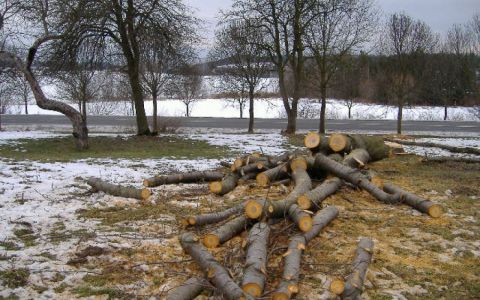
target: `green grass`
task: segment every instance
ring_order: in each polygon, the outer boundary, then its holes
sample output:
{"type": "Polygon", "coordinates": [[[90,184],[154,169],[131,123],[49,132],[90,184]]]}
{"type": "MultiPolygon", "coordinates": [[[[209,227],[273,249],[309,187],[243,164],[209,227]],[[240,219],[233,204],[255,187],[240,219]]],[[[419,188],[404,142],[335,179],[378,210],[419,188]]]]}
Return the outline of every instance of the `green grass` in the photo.
{"type": "Polygon", "coordinates": [[[1,271],[0,272],[0,280],[2,281],[4,286],[6,286],[10,288],[14,288],[21,287],[27,285],[29,276],[30,274],[28,270],[29,269],[25,269],[21,268],[22,269],[9,269],[1,271]]]}
{"type": "Polygon", "coordinates": [[[147,137],[139,136],[132,136],[130,137],[93,137],[89,139],[90,147],[87,151],[80,151],[76,149],[72,138],[67,137],[57,138],[36,139],[26,140],[28,139],[19,140],[19,144],[0,146],[0,156],[2,157],[20,160],[55,161],[61,162],[79,159],[96,158],[116,158],[135,159],[158,158],[166,157],[175,159],[214,158],[221,158],[229,155],[228,147],[223,147],[213,146],[203,141],[198,141],[170,136],[147,137]]]}
{"type": "Polygon", "coordinates": [[[119,290],[115,289],[107,288],[94,289],[89,287],[80,287],[72,289],[74,290],[72,291],[79,296],[77,297],[86,297],[103,295],[107,295],[109,300],[110,299],[125,299],[127,298],[125,294],[119,290]]]}

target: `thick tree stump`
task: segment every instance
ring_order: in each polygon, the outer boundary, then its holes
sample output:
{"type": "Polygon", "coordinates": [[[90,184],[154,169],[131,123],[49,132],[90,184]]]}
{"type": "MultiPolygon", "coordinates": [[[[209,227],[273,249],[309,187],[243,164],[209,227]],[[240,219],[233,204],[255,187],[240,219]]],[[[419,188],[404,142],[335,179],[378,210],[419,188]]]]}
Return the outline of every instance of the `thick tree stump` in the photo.
{"type": "Polygon", "coordinates": [[[167,296],[166,300],[191,300],[198,296],[202,291],[206,289],[211,288],[211,286],[207,280],[203,278],[196,277],[192,277],[184,282],[179,286],[170,291],[167,296]]]}
{"type": "Polygon", "coordinates": [[[434,218],[438,218],[443,214],[443,210],[440,205],[428,200],[422,198],[414,194],[405,191],[399,187],[388,183],[383,186],[384,191],[391,194],[396,194],[400,195],[400,201],[423,213],[427,214],[434,218]]]}
{"type": "Polygon", "coordinates": [[[213,231],[205,235],[203,239],[203,244],[208,248],[215,248],[224,243],[245,230],[249,225],[251,221],[242,215],[237,217],[217,228],[213,231]]]}
{"type": "Polygon", "coordinates": [[[193,233],[187,232],[180,237],[180,243],[185,252],[189,254],[193,259],[205,273],[208,279],[222,294],[225,299],[237,300],[240,299],[252,299],[250,295],[245,294],[241,288],[233,281],[228,272],[212,255],[202,244],[198,243],[198,238],[193,233]]]}
{"type": "Polygon", "coordinates": [[[267,252],[267,246],[270,232],[270,228],[267,223],[259,222],[252,227],[249,233],[248,240],[248,248],[246,256],[245,266],[242,284],[242,288],[244,292],[256,298],[260,297],[262,294],[265,286],[266,276],[267,252]]]}
{"type": "Polygon", "coordinates": [[[147,187],[154,187],[162,185],[171,184],[185,183],[189,183],[208,182],[220,180],[223,178],[223,174],[219,172],[205,171],[199,171],[195,172],[192,172],[175,174],[163,176],[157,176],[150,178],[144,180],[143,184],[147,187]]]}
{"type": "Polygon", "coordinates": [[[216,181],[210,182],[209,187],[210,191],[215,194],[219,195],[223,195],[228,193],[232,191],[237,185],[239,179],[238,175],[234,173],[230,173],[225,176],[221,181],[216,181]]]}
{"type": "Polygon", "coordinates": [[[286,178],[288,175],[288,167],[286,163],[284,163],[275,167],[260,173],[256,176],[256,181],[259,186],[265,187],[277,180],[286,178]]]}
{"type": "Polygon", "coordinates": [[[327,171],[349,182],[354,185],[359,187],[369,192],[373,196],[380,201],[389,204],[395,204],[399,203],[399,195],[395,194],[390,194],[386,193],[370,182],[367,176],[363,175],[359,170],[354,169],[342,164],[336,162],[319,153],[315,158],[315,164],[323,168],[327,171]]]}
{"type": "Polygon", "coordinates": [[[321,185],[318,186],[314,189],[302,195],[297,198],[297,203],[299,207],[305,210],[309,210],[319,208],[322,201],[328,197],[333,194],[343,185],[343,181],[337,177],[333,177],[324,181],[321,185]]]}
{"type": "Polygon", "coordinates": [[[334,152],[350,152],[352,149],[352,144],[351,137],[350,139],[347,135],[341,134],[333,134],[329,137],[328,142],[330,149],[334,152]]]}
{"type": "Polygon", "coordinates": [[[298,235],[291,238],[289,244],[287,252],[284,255],[285,259],[284,264],[284,270],[282,276],[282,280],[273,295],[271,299],[278,300],[290,299],[294,294],[298,293],[298,281],[300,272],[301,256],[306,247],[307,243],[317,236],[324,227],[338,215],[338,209],[332,206],[333,207],[328,207],[320,211],[314,218],[314,225],[310,231],[302,235],[298,235]]]}
{"type": "Polygon", "coordinates": [[[188,216],[186,220],[187,225],[196,226],[202,226],[208,224],[213,224],[227,219],[231,216],[241,214],[244,209],[244,203],[242,203],[222,211],[194,216],[188,216]]]}
{"type": "Polygon", "coordinates": [[[316,132],[310,132],[305,136],[304,141],[304,145],[313,153],[321,152],[322,153],[327,154],[331,151],[329,147],[328,139],[327,137],[316,132]]]}
{"type": "Polygon", "coordinates": [[[363,238],[359,241],[352,267],[352,272],[347,278],[344,291],[341,295],[341,299],[356,300],[361,300],[361,293],[362,293],[365,276],[369,265],[372,259],[372,256],[374,244],[370,238],[363,238]]]}
{"type": "Polygon", "coordinates": [[[128,198],[133,198],[137,199],[144,200],[148,199],[151,195],[151,191],[145,188],[143,189],[138,189],[134,187],[117,185],[106,182],[98,178],[92,177],[87,180],[87,184],[91,186],[94,191],[101,191],[106,193],[106,194],[128,198]]]}

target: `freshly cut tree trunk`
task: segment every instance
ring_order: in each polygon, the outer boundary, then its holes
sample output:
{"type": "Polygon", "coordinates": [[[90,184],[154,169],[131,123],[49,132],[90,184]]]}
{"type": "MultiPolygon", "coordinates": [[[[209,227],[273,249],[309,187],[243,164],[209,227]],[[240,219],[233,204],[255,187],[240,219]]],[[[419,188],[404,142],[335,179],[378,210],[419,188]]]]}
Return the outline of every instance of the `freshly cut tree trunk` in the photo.
{"type": "Polygon", "coordinates": [[[329,138],[328,142],[329,144],[330,149],[335,152],[350,152],[352,149],[352,144],[351,137],[350,139],[347,135],[341,134],[332,134],[329,138]]]}
{"type": "Polygon", "coordinates": [[[348,153],[355,149],[365,149],[368,153],[372,161],[380,160],[389,156],[390,154],[390,149],[385,143],[382,137],[377,136],[355,135],[334,134],[329,137],[329,145],[331,149],[335,152],[341,152],[348,153]]]}
{"type": "Polygon", "coordinates": [[[388,183],[383,186],[384,191],[391,194],[396,194],[400,195],[400,201],[408,205],[421,212],[429,215],[434,218],[438,218],[443,214],[443,210],[440,205],[430,201],[422,198],[414,194],[405,191],[399,187],[388,183]]]}
{"type": "Polygon", "coordinates": [[[343,161],[343,164],[352,168],[363,168],[368,163],[370,159],[370,155],[369,154],[365,149],[358,148],[353,150],[346,156],[345,157],[343,161]]]}
{"type": "Polygon", "coordinates": [[[208,224],[213,224],[225,220],[234,215],[241,214],[244,209],[244,202],[225,210],[218,212],[211,213],[194,216],[189,216],[186,220],[188,225],[195,226],[202,226],[208,224]]]}
{"type": "Polygon", "coordinates": [[[243,157],[240,157],[236,159],[235,160],[231,167],[232,172],[238,171],[240,168],[249,164],[254,163],[261,161],[266,161],[269,159],[268,158],[257,153],[243,157]]]}
{"type": "Polygon", "coordinates": [[[184,282],[179,286],[169,292],[167,296],[166,300],[191,300],[198,296],[202,291],[211,287],[210,283],[206,279],[197,277],[192,277],[184,282]]]}
{"type": "Polygon", "coordinates": [[[245,267],[242,282],[242,288],[244,292],[256,298],[260,297],[262,294],[265,286],[266,276],[267,252],[267,246],[270,232],[270,228],[267,223],[259,222],[252,227],[249,233],[248,240],[248,248],[246,256],[245,267]]]}
{"type": "Polygon", "coordinates": [[[147,187],[152,187],[169,184],[188,183],[207,182],[220,180],[223,178],[223,174],[219,172],[203,171],[199,171],[195,172],[192,172],[175,174],[163,176],[157,176],[150,178],[144,180],[143,184],[147,187]]]}
{"type": "Polygon", "coordinates": [[[273,182],[277,180],[286,178],[288,175],[288,168],[286,163],[285,163],[260,173],[256,176],[256,181],[258,185],[263,187],[267,186],[273,182]]]}
{"type": "Polygon", "coordinates": [[[341,299],[356,300],[361,300],[361,295],[363,287],[364,281],[365,276],[369,265],[372,259],[372,254],[374,245],[373,241],[369,238],[363,238],[359,241],[356,253],[356,255],[354,259],[352,268],[352,272],[347,278],[344,291],[341,295],[341,299]]]}
{"type": "Polygon", "coordinates": [[[189,254],[206,274],[206,276],[213,285],[222,293],[224,298],[233,300],[244,299],[252,299],[249,295],[245,294],[241,288],[233,281],[228,272],[212,255],[202,244],[198,243],[198,238],[193,233],[187,232],[180,237],[180,243],[185,252],[189,254]]]}
{"type": "Polygon", "coordinates": [[[205,235],[203,239],[203,244],[208,248],[215,248],[222,244],[231,239],[243,231],[249,226],[250,222],[251,221],[242,215],[235,218],[219,227],[212,232],[205,235]]]}
{"type": "Polygon", "coordinates": [[[301,168],[297,168],[292,175],[295,183],[295,187],[289,195],[285,199],[277,201],[270,201],[262,199],[252,200],[246,202],[245,209],[245,213],[248,218],[253,219],[257,219],[263,216],[270,218],[276,218],[285,217],[288,213],[288,209],[291,205],[295,203],[297,198],[298,197],[311,189],[311,180],[307,172],[301,168]]]}
{"type": "Polygon", "coordinates": [[[430,147],[443,149],[451,152],[458,153],[471,154],[480,155],[480,149],[472,147],[458,147],[441,144],[434,143],[428,142],[418,142],[410,141],[395,139],[389,139],[387,140],[393,142],[398,143],[404,145],[418,146],[423,147],[430,147]]]}
{"type": "Polygon", "coordinates": [[[297,198],[297,203],[299,207],[305,210],[315,209],[320,208],[321,202],[329,196],[333,194],[343,185],[343,181],[337,177],[332,177],[334,178],[328,179],[314,189],[302,195],[297,198]]]}
{"type": "Polygon", "coordinates": [[[237,185],[239,178],[238,174],[233,173],[231,173],[227,175],[220,181],[214,181],[209,184],[209,188],[211,192],[216,194],[219,195],[223,195],[232,191],[237,185]]]}
{"type": "Polygon", "coordinates": [[[395,204],[399,203],[399,195],[395,194],[390,194],[386,193],[370,182],[367,176],[363,175],[360,171],[336,162],[319,153],[315,158],[315,164],[322,167],[329,172],[349,182],[354,185],[359,187],[367,191],[376,198],[380,201],[389,204],[395,204]]]}
{"type": "Polygon", "coordinates": [[[320,135],[319,133],[315,132],[310,132],[305,136],[304,140],[304,144],[312,153],[316,153],[320,152],[326,154],[330,153],[332,151],[331,150],[328,143],[329,139],[324,135],[320,135]]]}
{"type": "Polygon", "coordinates": [[[307,243],[320,233],[321,230],[338,215],[338,208],[331,206],[320,211],[313,219],[313,226],[311,230],[302,235],[298,235],[291,238],[289,244],[287,252],[284,255],[285,259],[282,280],[276,290],[273,294],[272,299],[277,300],[290,299],[294,294],[298,293],[298,283],[300,270],[301,256],[306,247],[307,243]]]}
{"type": "Polygon", "coordinates": [[[292,204],[288,209],[288,214],[292,220],[297,226],[300,230],[304,232],[308,232],[312,227],[313,223],[311,216],[296,204],[292,204]]]}
{"type": "Polygon", "coordinates": [[[148,199],[151,195],[151,191],[145,188],[143,189],[138,189],[134,187],[117,185],[113,184],[103,181],[100,178],[90,177],[87,182],[95,191],[102,191],[106,193],[114,196],[118,196],[128,198],[133,198],[137,199],[144,200],[148,199]]]}
{"type": "Polygon", "coordinates": [[[254,173],[256,174],[265,170],[268,168],[268,164],[267,161],[263,161],[265,162],[258,162],[249,164],[237,169],[237,171],[241,176],[245,176],[245,175],[250,173],[254,173]]]}

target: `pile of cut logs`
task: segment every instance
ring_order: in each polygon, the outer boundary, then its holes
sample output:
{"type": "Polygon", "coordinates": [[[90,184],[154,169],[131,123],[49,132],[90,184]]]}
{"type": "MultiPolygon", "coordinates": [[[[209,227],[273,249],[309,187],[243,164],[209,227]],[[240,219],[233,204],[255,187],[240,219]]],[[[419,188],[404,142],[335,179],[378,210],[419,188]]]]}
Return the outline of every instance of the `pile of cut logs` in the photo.
{"type": "MultiPolygon", "coordinates": [[[[191,232],[185,232],[179,238],[182,248],[188,253],[204,272],[203,277],[193,277],[169,292],[168,300],[193,299],[206,289],[215,287],[215,293],[226,299],[251,299],[266,297],[277,300],[290,299],[299,292],[299,279],[302,254],[308,243],[318,235],[340,212],[335,206],[322,207],[322,203],[326,198],[335,193],[344,185],[365,190],[378,200],[389,205],[405,204],[434,218],[440,217],[443,210],[441,206],[408,192],[397,186],[384,182],[373,172],[366,168],[367,163],[388,157],[392,151],[380,137],[359,135],[332,134],[328,137],[312,132],[305,135],[304,144],[308,150],[289,152],[274,157],[256,154],[238,158],[231,165],[230,170],[227,174],[209,171],[178,174],[150,178],[143,181],[146,188],[167,184],[209,182],[210,191],[218,195],[224,195],[234,190],[236,186],[255,179],[258,186],[267,188],[271,185],[293,181],[294,187],[284,199],[276,200],[261,198],[253,198],[225,210],[213,213],[189,216],[182,222],[188,227],[197,227],[209,224],[222,223],[216,229],[200,237],[191,232]],[[283,255],[283,272],[280,282],[273,292],[265,294],[265,288],[267,272],[268,244],[271,226],[288,218],[298,229],[296,234],[290,237],[287,251],[283,255]],[[240,284],[231,277],[229,271],[207,250],[218,247],[248,229],[246,252],[243,274],[240,284]],[[312,187],[312,179],[322,182],[312,187]]],[[[363,289],[363,283],[368,266],[372,258],[373,242],[369,237],[360,238],[349,276],[331,280],[330,291],[344,299],[359,299],[363,289]]],[[[149,198],[150,190],[112,185],[92,177],[88,182],[94,189],[115,195],[143,199],[149,198]]]]}

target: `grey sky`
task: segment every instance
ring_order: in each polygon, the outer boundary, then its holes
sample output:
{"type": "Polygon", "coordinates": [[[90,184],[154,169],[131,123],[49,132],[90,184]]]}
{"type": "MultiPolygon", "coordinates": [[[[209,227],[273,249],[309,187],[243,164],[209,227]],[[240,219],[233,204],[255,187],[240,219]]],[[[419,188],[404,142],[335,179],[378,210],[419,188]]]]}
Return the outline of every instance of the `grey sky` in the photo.
{"type": "MultiPolygon", "coordinates": [[[[377,0],[377,2],[385,14],[403,11],[413,17],[424,21],[431,26],[433,30],[439,33],[444,34],[453,23],[465,23],[470,20],[474,13],[480,13],[480,0],[377,0]]],[[[233,0],[186,0],[186,3],[197,9],[197,15],[207,21],[205,35],[209,37],[212,35],[219,9],[228,9],[233,0]]]]}

